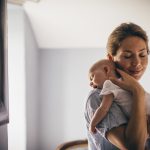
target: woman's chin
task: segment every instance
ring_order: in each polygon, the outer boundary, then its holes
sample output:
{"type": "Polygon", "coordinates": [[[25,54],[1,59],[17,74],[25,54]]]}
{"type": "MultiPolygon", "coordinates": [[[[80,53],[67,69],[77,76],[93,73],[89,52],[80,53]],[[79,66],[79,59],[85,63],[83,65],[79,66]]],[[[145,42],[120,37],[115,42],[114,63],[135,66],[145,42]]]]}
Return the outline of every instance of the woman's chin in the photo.
{"type": "Polygon", "coordinates": [[[141,80],[140,79],[142,75],[140,74],[130,74],[131,76],[137,80],[141,80]]]}

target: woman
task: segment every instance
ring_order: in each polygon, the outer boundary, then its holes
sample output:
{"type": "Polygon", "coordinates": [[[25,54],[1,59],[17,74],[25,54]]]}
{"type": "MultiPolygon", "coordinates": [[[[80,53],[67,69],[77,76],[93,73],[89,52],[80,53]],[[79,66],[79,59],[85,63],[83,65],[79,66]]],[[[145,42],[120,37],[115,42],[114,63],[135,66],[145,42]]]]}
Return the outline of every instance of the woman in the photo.
{"type": "MultiPolygon", "coordinates": [[[[108,54],[108,59],[114,61],[118,69],[117,70],[121,76],[122,80],[111,79],[113,82],[122,88],[131,92],[133,97],[132,111],[130,119],[128,121],[118,106],[114,102],[112,105],[109,113],[97,127],[97,131],[94,135],[88,132],[88,140],[91,150],[113,150],[117,149],[126,150],[144,150],[146,142],[148,136],[147,127],[147,120],[145,106],[145,93],[144,88],[137,82],[141,78],[147,67],[149,50],[148,45],[148,38],[144,30],[139,26],[133,23],[123,23],[114,30],[111,34],[108,40],[107,46],[108,54]]],[[[90,121],[101,100],[99,96],[100,91],[98,89],[94,89],[89,95],[87,100],[85,112],[85,116],[87,123],[87,129],[88,129],[90,121]]]]}

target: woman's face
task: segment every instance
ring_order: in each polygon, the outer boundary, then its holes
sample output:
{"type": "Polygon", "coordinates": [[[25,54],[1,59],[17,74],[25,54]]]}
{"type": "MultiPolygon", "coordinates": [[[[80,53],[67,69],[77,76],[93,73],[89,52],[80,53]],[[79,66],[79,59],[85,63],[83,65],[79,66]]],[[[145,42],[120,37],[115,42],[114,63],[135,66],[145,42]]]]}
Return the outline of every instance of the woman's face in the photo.
{"type": "Polygon", "coordinates": [[[146,45],[145,41],[141,38],[134,36],[130,36],[132,37],[128,37],[122,41],[120,47],[117,52],[115,56],[109,56],[116,64],[119,68],[123,70],[127,73],[132,76],[136,79],[139,80],[145,71],[148,63],[148,54],[146,45]]]}

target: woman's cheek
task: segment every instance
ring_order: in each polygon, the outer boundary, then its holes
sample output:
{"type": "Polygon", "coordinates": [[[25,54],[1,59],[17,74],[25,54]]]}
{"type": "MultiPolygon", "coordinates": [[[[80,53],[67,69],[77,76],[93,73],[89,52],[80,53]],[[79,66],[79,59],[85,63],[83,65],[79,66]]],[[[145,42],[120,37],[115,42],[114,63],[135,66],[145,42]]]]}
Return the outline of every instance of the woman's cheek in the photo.
{"type": "Polygon", "coordinates": [[[124,62],[120,64],[122,70],[123,70],[127,73],[129,73],[130,65],[130,63],[128,62],[124,62]]]}
{"type": "Polygon", "coordinates": [[[130,66],[129,63],[130,62],[124,62],[123,64],[122,62],[122,66],[125,70],[126,69],[130,66]]]}

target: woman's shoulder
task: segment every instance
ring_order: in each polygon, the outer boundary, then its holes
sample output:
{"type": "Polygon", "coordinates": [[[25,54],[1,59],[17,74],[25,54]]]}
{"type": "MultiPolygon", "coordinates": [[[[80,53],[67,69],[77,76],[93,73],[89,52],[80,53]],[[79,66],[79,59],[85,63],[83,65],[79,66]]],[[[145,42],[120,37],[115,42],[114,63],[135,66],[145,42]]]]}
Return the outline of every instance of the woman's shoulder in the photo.
{"type": "Polygon", "coordinates": [[[94,88],[96,89],[92,89],[89,93],[87,99],[88,104],[89,103],[93,103],[91,104],[95,103],[99,103],[101,98],[100,94],[101,90],[101,89],[94,88]]]}
{"type": "Polygon", "coordinates": [[[100,96],[101,89],[95,88],[91,90],[88,95],[88,98],[90,98],[93,97],[91,98],[98,97],[100,96]]]}

